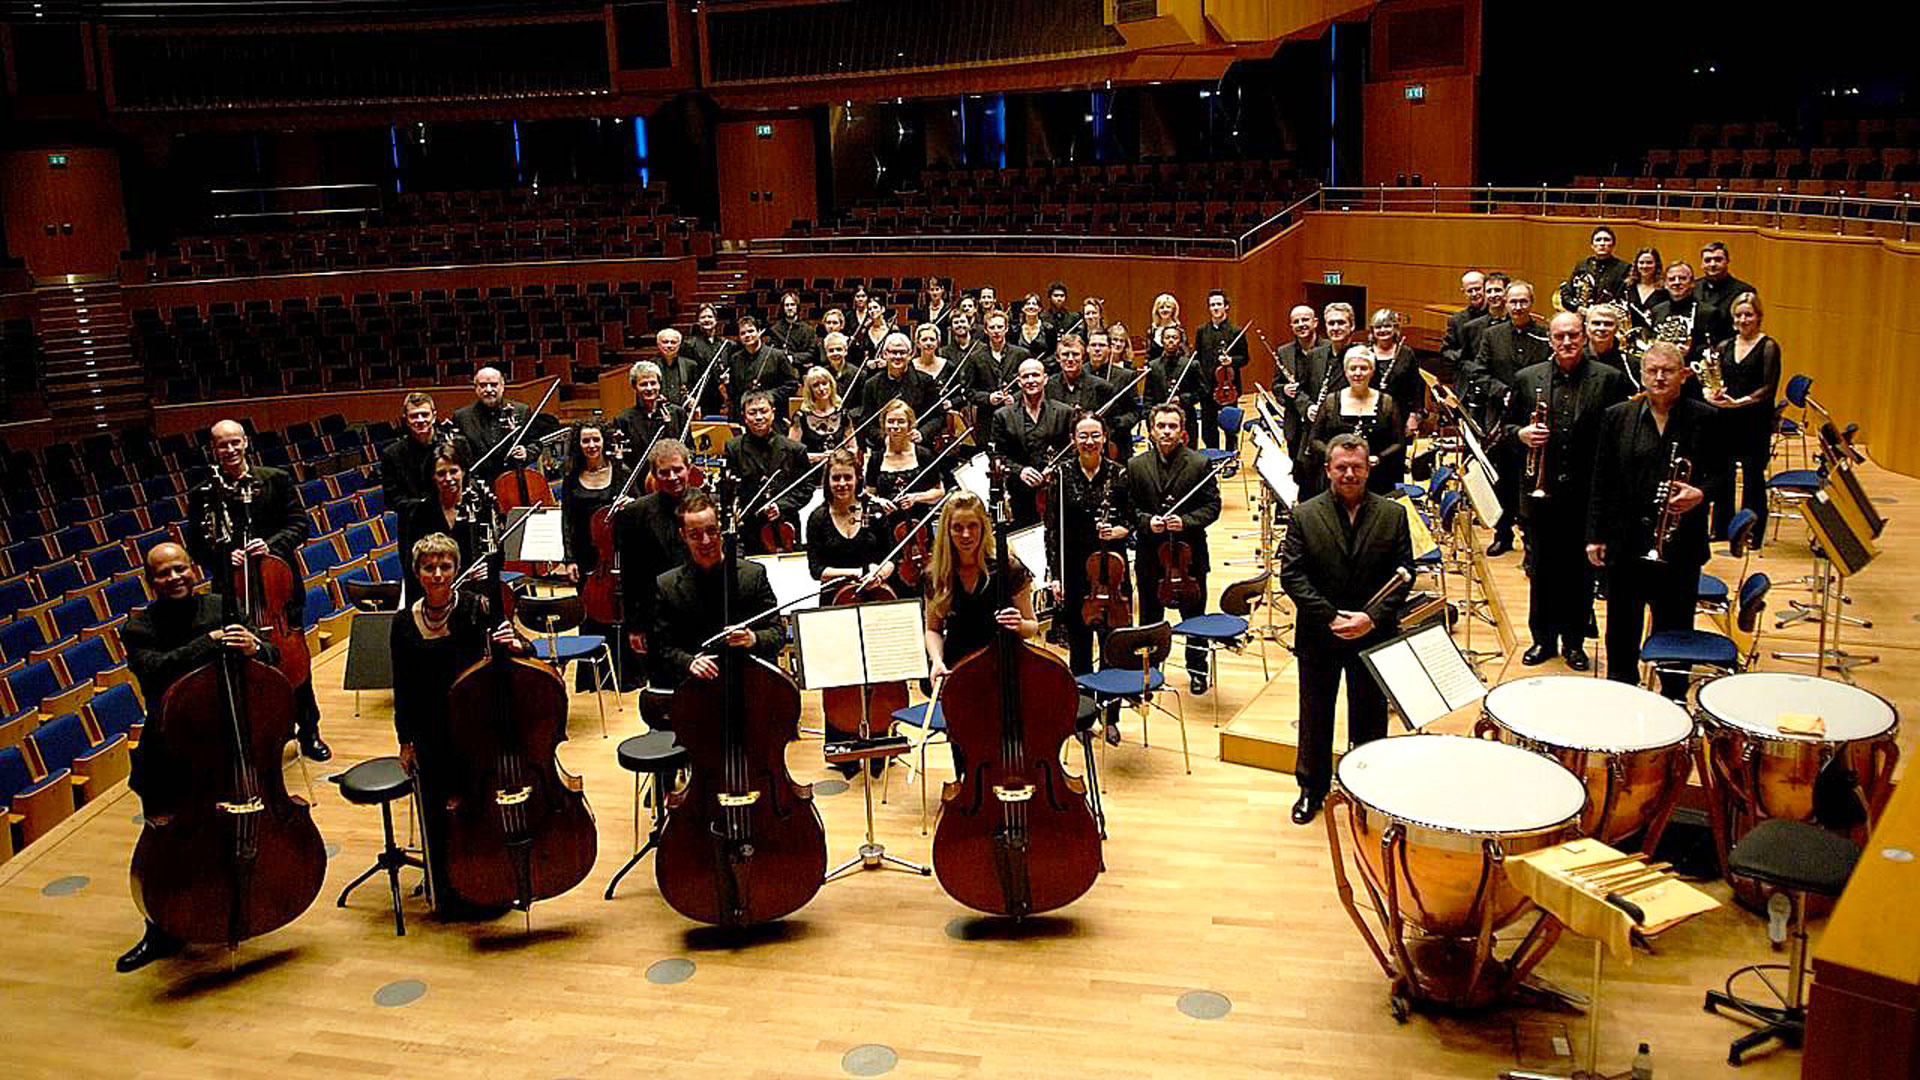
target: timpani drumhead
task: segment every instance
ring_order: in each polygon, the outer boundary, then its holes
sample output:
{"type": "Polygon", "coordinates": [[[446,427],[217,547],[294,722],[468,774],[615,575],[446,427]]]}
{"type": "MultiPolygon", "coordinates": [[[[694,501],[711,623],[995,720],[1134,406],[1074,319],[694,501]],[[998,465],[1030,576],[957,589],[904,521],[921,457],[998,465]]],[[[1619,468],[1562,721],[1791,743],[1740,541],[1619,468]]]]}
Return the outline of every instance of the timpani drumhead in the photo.
{"type": "Polygon", "coordinates": [[[1662,748],[1687,740],[1694,724],[1682,706],[1652,691],[1626,683],[1575,676],[1540,676],[1506,682],[1488,691],[1482,706],[1499,724],[1520,737],[1559,748],[1620,753],[1662,748]]]}
{"type": "Polygon", "coordinates": [[[1884,699],[1868,691],[1833,680],[1788,673],[1765,672],[1728,675],[1705,684],[1697,695],[1700,707],[1715,720],[1765,738],[1811,742],[1848,742],[1879,737],[1893,730],[1899,721],[1895,708],[1884,699]],[[1823,719],[1825,736],[1780,732],[1778,719],[1784,714],[1811,714],[1823,719]]]}
{"type": "Polygon", "coordinates": [[[1336,775],[1341,789],[1357,801],[1393,817],[1440,830],[1483,835],[1499,835],[1536,831],[1569,822],[1581,813],[1587,798],[1584,783],[1553,759],[1503,743],[1457,735],[1433,734],[1378,739],[1348,751],[1340,761],[1336,775]]]}

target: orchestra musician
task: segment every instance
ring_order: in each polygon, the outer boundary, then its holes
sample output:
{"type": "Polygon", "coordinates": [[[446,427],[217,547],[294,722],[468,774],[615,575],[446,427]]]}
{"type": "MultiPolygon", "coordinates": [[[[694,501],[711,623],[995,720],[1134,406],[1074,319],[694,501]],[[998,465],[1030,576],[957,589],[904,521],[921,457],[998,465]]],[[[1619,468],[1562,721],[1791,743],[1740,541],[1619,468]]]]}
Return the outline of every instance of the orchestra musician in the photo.
{"type": "Polygon", "coordinates": [[[1730,251],[1724,243],[1716,240],[1704,244],[1700,257],[1700,275],[1694,286],[1694,293],[1703,311],[1695,324],[1703,344],[1720,341],[1732,336],[1735,330],[1732,318],[1732,301],[1745,294],[1758,292],[1756,288],[1733,275],[1730,268],[1730,251]]]}
{"type": "Polygon", "coordinates": [[[847,396],[858,375],[859,365],[848,362],[851,340],[846,333],[844,317],[839,308],[829,308],[822,317],[817,335],[821,346],[822,362],[833,374],[840,393],[843,397],[847,396]]]}
{"type": "MultiPolygon", "coordinates": [[[[1324,463],[1333,439],[1342,434],[1356,434],[1369,446],[1369,490],[1391,496],[1404,473],[1405,444],[1401,409],[1391,393],[1374,388],[1374,351],[1362,346],[1354,346],[1343,361],[1347,384],[1330,394],[1319,409],[1307,445],[1309,462],[1324,463]]],[[[1312,489],[1318,491],[1325,468],[1317,464],[1301,470],[1308,475],[1315,475],[1312,489]]]]}
{"type": "Polygon", "coordinates": [[[948,323],[945,343],[939,351],[949,365],[953,365],[953,388],[946,397],[949,411],[961,412],[970,424],[977,414],[976,401],[983,397],[990,397],[1000,384],[988,358],[985,344],[973,337],[974,318],[964,308],[953,312],[948,323]]]}
{"type": "Polygon", "coordinates": [[[1348,350],[1360,342],[1353,340],[1357,329],[1356,314],[1351,304],[1337,301],[1326,305],[1322,312],[1322,320],[1325,336],[1322,346],[1325,365],[1321,370],[1322,380],[1315,393],[1314,403],[1324,399],[1325,395],[1343,376],[1343,360],[1348,350]]]}
{"type": "MultiPolygon", "coordinates": [[[[1467,388],[1462,403],[1482,417],[1481,428],[1490,432],[1500,429],[1508,398],[1520,371],[1551,358],[1553,351],[1544,330],[1532,316],[1533,289],[1530,283],[1514,280],[1505,289],[1505,321],[1490,321],[1478,339],[1477,351],[1462,373],[1467,388]]],[[[1496,455],[1494,463],[1500,479],[1495,489],[1503,509],[1494,527],[1494,538],[1486,553],[1493,558],[1512,550],[1516,503],[1520,500],[1519,476],[1522,456],[1509,443],[1505,452],[1496,455]]]]}
{"type": "MultiPolygon", "coordinates": [[[[1281,385],[1284,413],[1283,420],[1289,456],[1297,460],[1300,456],[1302,442],[1311,425],[1307,418],[1311,394],[1326,383],[1322,366],[1327,358],[1320,348],[1319,319],[1310,305],[1300,304],[1289,311],[1289,325],[1293,338],[1277,350],[1279,366],[1292,374],[1295,381],[1281,385]]],[[[1276,381],[1281,377],[1277,368],[1276,381]]]]}
{"type": "Polygon", "coordinates": [[[806,451],[810,463],[817,463],[848,439],[851,428],[834,373],[826,367],[816,365],[807,371],[802,381],[801,404],[792,417],[788,434],[790,439],[801,444],[806,451]]]}
{"type": "MultiPolygon", "coordinates": [[[[944,470],[927,468],[937,456],[928,443],[914,441],[916,415],[908,403],[896,400],[885,406],[880,422],[883,438],[882,446],[866,455],[864,490],[873,498],[878,523],[890,539],[896,526],[917,520],[921,513],[918,508],[938,502],[945,494],[944,470]]],[[[891,585],[904,596],[913,592],[903,582],[895,581],[891,585]]]]}
{"type": "Polygon", "coordinates": [[[1467,302],[1466,306],[1448,317],[1440,357],[1438,376],[1441,382],[1454,385],[1465,351],[1464,330],[1466,324],[1486,313],[1486,276],[1478,270],[1468,270],[1461,276],[1461,290],[1467,302]]]}
{"type": "MultiPolygon", "coordinates": [[[[1728,312],[1736,334],[1716,344],[1723,386],[1719,392],[1706,397],[1707,403],[1720,409],[1720,425],[1731,460],[1741,469],[1739,507],[1753,510],[1758,517],[1752,541],[1756,546],[1764,536],[1768,518],[1767,485],[1772,436],[1775,424],[1775,403],[1781,376],[1781,350],[1776,340],[1762,332],[1763,309],[1756,293],[1744,292],[1731,299],[1728,312]]],[[[1725,537],[1734,510],[1731,477],[1724,486],[1708,489],[1714,503],[1713,536],[1725,537]]]]}
{"type": "Polygon", "coordinates": [[[994,407],[1005,404],[1011,397],[998,389],[1014,381],[1020,363],[1030,355],[1026,349],[1007,340],[1008,320],[1003,311],[982,315],[987,337],[985,363],[995,376],[994,388],[1002,400],[975,401],[977,405],[990,405],[994,407]]]}
{"type": "Polygon", "coordinates": [[[1198,360],[1190,364],[1183,331],[1177,324],[1162,329],[1159,336],[1162,344],[1160,355],[1148,362],[1147,400],[1155,406],[1171,403],[1182,410],[1185,427],[1190,431],[1196,423],[1201,399],[1209,396],[1209,391],[1203,383],[1198,360]]]}
{"type": "Polygon", "coordinates": [[[1168,329],[1181,327],[1179,301],[1170,293],[1163,292],[1155,297],[1151,305],[1145,338],[1147,359],[1151,362],[1159,358],[1165,349],[1164,335],[1168,329]]]}
{"type": "Polygon", "coordinates": [[[1061,335],[1076,327],[1082,320],[1068,307],[1069,290],[1063,281],[1055,280],[1048,285],[1045,306],[1042,316],[1051,329],[1056,340],[1061,335]]]}
{"type": "Polygon", "coordinates": [[[1613,254],[1616,241],[1614,230],[1607,225],[1599,225],[1590,232],[1591,254],[1574,265],[1559,293],[1560,308],[1584,313],[1585,307],[1576,303],[1573,282],[1581,275],[1587,275],[1594,283],[1586,305],[1624,297],[1633,268],[1613,254]]]}
{"type": "Polygon", "coordinates": [[[545,413],[530,417],[531,407],[523,403],[506,400],[503,374],[496,367],[484,366],[476,371],[473,380],[476,401],[454,412],[455,429],[471,449],[473,463],[486,456],[498,443],[511,440],[512,433],[521,425],[532,425],[519,445],[492,455],[485,463],[471,468],[472,476],[489,484],[504,471],[526,467],[537,453],[532,443],[559,430],[559,420],[545,413]]]}
{"type": "Polygon", "coordinates": [[[1106,404],[1116,389],[1103,378],[1088,372],[1086,368],[1087,342],[1077,333],[1063,335],[1056,346],[1056,354],[1060,367],[1059,377],[1048,380],[1045,390],[1046,396],[1066,404],[1074,410],[1094,411],[1106,404]]]}
{"type": "MultiPolygon", "coordinates": [[[[659,392],[668,402],[684,407],[687,403],[687,398],[701,374],[693,359],[683,353],[681,332],[671,327],[663,327],[656,334],[657,359],[653,361],[660,378],[659,392]]],[[[632,385],[633,373],[630,368],[629,380],[632,385]]]]}
{"type": "Polygon", "coordinates": [[[462,548],[445,533],[434,533],[416,540],[408,551],[409,568],[422,587],[421,595],[391,622],[390,647],[393,666],[394,723],[401,762],[415,780],[424,835],[424,847],[435,914],[442,922],[495,919],[510,908],[476,905],[460,897],[451,884],[447,859],[448,801],[457,788],[450,773],[455,758],[451,735],[450,690],[461,674],[486,656],[491,642],[499,642],[519,656],[531,651],[506,619],[496,617],[487,596],[452,587],[461,567],[462,548]]]}
{"type": "Polygon", "coordinates": [[[992,605],[994,590],[991,577],[996,558],[996,540],[988,509],[980,496],[965,490],[955,493],[942,510],[933,543],[928,576],[925,640],[933,680],[943,679],[963,658],[992,643],[994,631],[1003,627],[1029,639],[1039,632],[1031,600],[1031,572],[1008,552],[1011,605],[996,609],[992,605]]]}
{"type": "Polygon", "coordinates": [[[1049,372],[1053,370],[1052,360],[1057,330],[1051,322],[1043,318],[1040,299],[1036,294],[1029,293],[1022,299],[1018,325],[1013,328],[1009,338],[1030,356],[1040,358],[1049,372]]]}
{"type": "MultiPolygon", "coordinates": [[[[695,383],[728,343],[720,333],[716,306],[710,303],[703,303],[697,307],[694,327],[685,337],[683,351],[690,359],[694,366],[695,383]]],[[[708,379],[707,400],[715,399],[714,379],[708,379]]],[[[704,399],[702,405],[704,411],[706,403],[704,399]]]]}
{"type": "MultiPolygon", "coordinates": [[[[480,533],[477,522],[471,520],[462,505],[467,486],[466,448],[456,443],[444,443],[436,448],[433,465],[435,497],[431,502],[417,506],[409,517],[399,519],[399,551],[410,553],[415,542],[436,532],[446,534],[468,551],[476,550],[480,533]]],[[[421,585],[407,565],[404,577],[404,597],[409,602],[421,596],[421,585]]],[[[484,565],[468,580],[484,585],[486,569],[484,565]]]]}
{"type": "Polygon", "coordinates": [[[1483,275],[1483,295],[1485,309],[1462,324],[1460,332],[1461,349],[1453,384],[1463,398],[1470,389],[1466,381],[1466,370],[1478,351],[1480,338],[1488,327],[1506,319],[1506,290],[1510,282],[1509,276],[1503,271],[1492,271],[1483,275]]]}
{"type": "MultiPolygon", "coordinates": [[[[1709,555],[1707,512],[1702,508],[1704,493],[1725,470],[1723,427],[1725,412],[1681,394],[1689,372],[1678,347],[1657,341],[1640,356],[1645,399],[1616,403],[1602,414],[1586,512],[1586,555],[1591,565],[1606,573],[1606,660],[1610,679],[1637,683],[1641,627],[1650,621],[1650,632],[1685,630],[1693,625],[1699,574],[1709,555]],[[1657,562],[1646,557],[1653,549],[1656,524],[1663,511],[1657,500],[1676,453],[1691,464],[1693,479],[1668,486],[1667,509],[1679,516],[1657,562]]],[[[1661,693],[1683,701],[1689,680],[1683,673],[1661,675],[1661,693]]]]}
{"type": "Polygon", "coordinates": [[[743,418],[745,400],[757,391],[766,391],[782,409],[798,385],[798,377],[788,355],[777,347],[767,344],[757,319],[750,315],[742,315],[736,321],[739,348],[730,351],[724,373],[729,378],[729,393],[735,408],[734,421],[739,422],[743,418]]]}
{"type": "Polygon", "coordinates": [[[1099,329],[1104,329],[1107,324],[1104,312],[1105,299],[1097,297],[1089,296],[1083,298],[1081,306],[1080,331],[1083,336],[1099,329]]]}
{"type": "Polygon", "coordinates": [[[1369,447],[1357,436],[1347,432],[1332,439],[1326,454],[1327,489],[1295,505],[1281,552],[1280,582],[1297,609],[1295,646],[1299,667],[1299,746],[1295,773],[1301,791],[1290,815],[1296,825],[1309,825],[1321,808],[1332,780],[1332,747],[1336,698],[1344,675],[1348,705],[1347,725],[1350,747],[1386,736],[1387,704],[1378,685],[1364,668],[1361,650],[1397,634],[1399,613],[1410,589],[1413,556],[1407,515],[1399,505],[1369,489],[1369,447]],[[1373,599],[1400,569],[1408,572],[1407,581],[1373,599]]]}
{"type": "Polygon", "coordinates": [[[917,324],[931,325],[941,336],[943,345],[948,336],[950,321],[955,311],[949,297],[950,291],[946,281],[936,275],[928,275],[923,280],[921,304],[910,312],[909,318],[917,324]]]}
{"type": "MultiPolygon", "coordinates": [[[[556,571],[567,580],[577,585],[598,568],[598,551],[592,539],[592,518],[597,511],[610,505],[626,481],[626,468],[615,463],[607,454],[607,442],[612,426],[590,420],[575,423],[571,441],[569,466],[561,487],[561,508],[564,523],[563,538],[567,559],[556,571]]],[[[576,692],[587,692],[597,689],[596,663],[576,664],[576,692]]],[[[613,627],[584,617],[579,632],[615,641],[613,627]]]]}
{"type": "MultiPolygon", "coordinates": [[[[911,362],[912,348],[905,333],[893,332],[887,336],[883,348],[884,370],[868,373],[862,382],[860,407],[854,419],[856,428],[894,400],[901,400],[912,406],[918,419],[917,430],[919,439],[931,447],[946,425],[946,413],[939,405],[939,387],[935,380],[914,368],[911,362]]],[[[877,445],[883,436],[875,425],[867,424],[862,439],[870,447],[877,445]]]]}
{"type": "MultiPolygon", "coordinates": [[[[684,407],[673,399],[666,390],[662,371],[654,362],[642,360],[632,365],[629,370],[629,381],[636,393],[636,404],[620,413],[613,422],[623,433],[634,453],[643,452],[657,436],[668,437],[676,436],[686,425],[687,417],[684,407]]],[[[669,329],[663,329],[660,335],[677,334],[669,329]]],[[[684,400],[685,393],[692,389],[689,385],[679,397],[684,400]]]]}
{"type": "Polygon", "coordinates": [[[787,357],[794,370],[802,370],[819,362],[821,358],[819,343],[812,326],[800,318],[798,293],[788,290],[780,296],[780,316],[767,326],[767,334],[787,357]]]}
{"type": "MultiPolygon", "coordinates": [[[[146,551],[143,571],[156,599],[130,614],[119,635],[130,669],[150,713],[159,717],[167,690],[181,678],[215,660],[223,648],[272,665],[280,660],[271,644],[259,638],[243,618],[228,618],[221,594],[196,594],[194,567],[185,548],[165,540],[146,551]]],[[[132,753],[128,786],[141,800],[141,814],[155,825],[165,825],[181,793],[182,771],[175,766],[163,736],[167,726],[150,722],[132,753]]],[[[186,945],[148,920],[143,938],[116,961],[116,970],[124,974],[179,953],[186,945]]]]}
{"type": "MultiPolygon", "coordinates": [[[[862,579],[881,581],[893,576],[894,564],[883,559],[894,544],[882,518],[863,505],[859,453],[844,447],[831,451],[826,468],[826,497],[809,518],[807,557],[811,576],[824,583],[862,579]]],[[[901,403],[891,408],[906,408],[901,403]]]]}
{"type": "Polygon", "coordinates": [[[1523,454],[1533,450],[1543,455],[1536,488],[1547,493],[1540,498],[1522,481],[1521,508],[1531,569],[1528,620],[1532,643],[1521,659],[1527,667],[1545,663],[1558,650],[1572,671],[1587,671],[1591,665],[1583,644],[1592,618],[1593,582],[1591,566],[1585,554],[1587,498],[1598,444],[1598,431],[1603,411],[1629,397],[1630,385],[1622,372],[1587,360],[1582,316],[1571,311],[1555,315],[1548,326],[1553,359],[1523,369],[1515,378],[1506,416],[1508,435],[1523,454]],[[1545,403],[1545,423],[1534,420],[1537,403],[1545,403]]]}
{"type": "Polygon", "coordinates": [[[946,379],[949,362],[942,350],[942,340],[939,328],[924,323],[915,327],[913,333],[914,353],[912,361],[914,367],[934,380],[937,385],[943,385],[946,379]]]}
{"type": "Polygon", "coordinates": [[[1223,366],[1231,370],[1231,383],[1237,394],[1241,389],[1241,373],[1248,361],[1248,342],[1242,332],[1230,319],[1231,301],[1224,289],[1214,288],[1207,293],[1208,320],[1195,330],[1192,343],[1199,359],[1200,380],[1207,389],[1198,401],[1200,433],[1206,447],[1216,449],[1220,447],[1221,435],[1218,419],[1221,406],[1212,392],[1217,380],[1216,370],[1223,366]]]}
{"type": "Polygon", "coordinates": [[[1006,487],[1015,527],[1039,523],[1036,491],[1050,481],[1040,472],[1071,439],[1073,408],[1047,395],[1048,374],[1042,361],[1035,356],[1022,361],[1017,375],[1019,396],[993,413],[990,441],[992,452],[1007,461],[1015,469],[1006,487]]]}
{"type": "MultiPolygon", "coordinates": [[[[1383,307],[1374,312],[1369,321],[1369,356],[1373,365],[1372,385],[1386,392],[1398,408],[1406,436],[1410,438],[1418,432],[1422,419],[1426,393],[1417,358],[1412,348],[1405,344],[1399,313],[1383,307]]],[[[1404,470],[1398,467],[1390,467],[1397,483],[1404,470]]]]}
{"type": "Polygon", "coordinates": [[[1642,247],[1636,254],[1632,265],[1633,271],[1629,278],[1621,301],[1631,322],[1628,328],[1650,328],[1652,324],[1651,310],[1670,298],[1665,288],[1665,267],[1657,247],[1642,247]]]}
{"type": "MultiPolygon", "coordinates": [[[[1095,632],[1084,621],[1083,602],[1088,594],[1087,558],[1103,546],[1124,556],[1134,515],[1128,492],[1126,467],[1106,456],[1107,434],[1101,418],[1083,410],[1075,416],[1073,428],[1074,457],[1057,470],[1056,504],[1050,507],[1045,521],[1049,574],[1056,599],[1062,602],[1056,619],[1065,626],[1071,670],[1079,675],[1095,671],[1095,632]]],[[[1119,743],[1117,710],[1109,715],[1106,736],[1110,743],[1119,743]]],[[[1101,642],[1112,626],[1101,628],[1101,642]]]]}
{"type": "Polygon", "coordinates": [[[977,291],[978,319],[978,325],[985,326],[989,316],[1002,310],[998,305],[996,288],[990,285],[981,285],[977,291]]]}
{"type": "Polygon", "coordinates": [[[886,308],[876,299],[868,299],[864,308],[856,306],[854,310],[861,313],[861,323],[859,329],[854,333],[850,356],[866,366],[875,367],[884,365],[883,348],[887,337],[894,332],[890,324],[886,308]]]}
{"type": "Polygon", "coordinates": [[[647,630],[652,626],[656,597],[656,580],[659,573],[679,565],[685,556],[685,547],[679,540],[677,508],[689,489],[690,450],[675,438],[663,438],[655,445],[647,463],[656,490],[630,502],[614,513],[612,521],[621,568],[622,615],[632,653],[647,654],[647,630]]]}
{"type": "Polygon", "coordinates": [[[403,402],[404,434],[380,451],[381,488],[385,505],[395,513],[397,519],[404,521],[420,506],[434,500],[432,465],[437,435],[437,412],[431,395],[421,392],[408,393],[403,402]]]}
{"type": "MultiPolygon", "coordinates": [[[[204,572],[212,593],[225,597],[233,588],[233,574],[250,557],[273,555],[285,561],[297,578],[299,573],[298,550],[311,534],[313,523],[300,504],[293,480],[287,472],[267,466],[254,466],[247,460],[249,441],[244,428],[234,420],[221,420],[210,427],[211,445],[217,472],[213,480],[189,493],[189,516],[183,527],[187,549],[204,572]],[[224,519],[245,528],[249,538],[244,547],[216,546],[217,538],[206,533],[210,509],[216,502],[224,519]],[[243,488],[251,488],[251,501],[242,497],[243,488]]],[[[314,761],[329,761],[332,752],[319,733],[320,716],[310,678],[294,689],[295,735],[303,755],[314,761]]],[[[283,616],[294,629],[304,626],[305,591],[296,581],[283,616]]]]}
{"type": "MultiPolygon", "coordinates": [[[[1137,543],[1136,574],[1139,590],[1138,621],[1141,626],[1160,621],[1166,613],[1158,592],[1163,575],[1160,556],[1163,547],[1184,542],[1191,550],[1189,574],[1197,584],[1198,597],[1179,606],[1182,617],[1195,617],[1205,610],[1206,579],[1210,565],[1206,530],[1219,516],[1222,503],[1217,481],[1205,457],[1188,445],[1184,411],[1175,405],[1158,404],[1148,414],[1150,445],[1127,463],[1127,496],[1134,514],[1133,531],[1137,543]],[[1173,513],[1166,512],[1168,505],[1186,496],[1185,502],[1173,513]]],[[[1207,649],[1190,642],[1185,655],[1194,696],[1207,692],[1207,649]]]]}
{"type": "MultiPolygon", "coordinates": [[[[1685,261],[1677,260],[1666,267],[1666,284],[1667,298],[1654,306],[1649,313],[1652,324],[1656,328],[1668,319],[1685,319],[1691,321],[1691,330],[1686,349],[1686,357],[1690,363],[1698,357],[1706,335],[1710,313],[1703,309],[1694,291],[1695,277],[1693,267],[1685,261]]],[[[1691,393],[1699,393],[1696,387],[1691,393]]]]}
{"type": "Polygon", "coordinates": [[[733,625],[725,624],[724,571],[725,546],[717,505],[703,491],[689,492],[676,508],[678,541],[685,551],[685,561],[658,576],[648,657],[651,687],[673,690],[688,678],[715,679],[720,673],[715,650],[719,645],[745,649],[769,661],[777,654],[782,633],[775,620],[767,617],[752,627],[740,625],[750,618],[777,606],[764,569],[750,559],[738,559],[733,625]],[[724,629],[728,632],[719,642],[706,642],[724,629]]]}
{"type": "Polygon", "coordinates": [[[1584,319],[1588,342],[1585,348],[1588,359],[1621,371],[1632,380],[1637,380],[1638,371],[1630,370],[1630,365],[1620,348],[1620,328],[1626,317],[1620,301],[1589,304],[1584,314],[1584,319]]]}
{"type": "Polygon", "coordinates": [[[765,389],[748,392],[742,406],[746,430],[727,444],[725,455],[728,465],[740,481],[743,496],[753,501],[742,508],[747,516],[742,523],[743,541],[748,554],[769,554],[761,538],[762,525],[785,522],[798,528],[800,512],[813,495],[809,483],[799,482],[810,466],[804,446],[775,431],[774,397],[765,389]]]}
{"type": "Polygon", "coordinates": [[[1113,342],[1113,331],[1117,328],[1126,351],[1130,354],[1132,344],[1126,337],[1126,328],[1119,323],[1112,326],[1088,331],[1086,340],[1087,358],[1086,370],[1089,376],[1101,379],[1110,387],[1109,394],[1119,394],[1118,399],[1109,407],[1105,418],[1110,441],[1130,454],[1134,430],[1139,423],[1141,408],[1135,369],[1116,359],[1113,342]]]}

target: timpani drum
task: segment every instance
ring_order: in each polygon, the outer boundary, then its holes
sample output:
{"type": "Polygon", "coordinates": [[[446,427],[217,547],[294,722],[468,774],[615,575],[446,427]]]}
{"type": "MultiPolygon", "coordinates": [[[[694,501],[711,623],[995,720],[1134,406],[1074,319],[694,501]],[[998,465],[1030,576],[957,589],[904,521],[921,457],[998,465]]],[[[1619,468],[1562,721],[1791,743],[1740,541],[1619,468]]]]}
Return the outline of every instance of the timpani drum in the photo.
{"type": "Polygon", "coordinates": [[[1500,741],[1549,756],[1584,781],[1588,801],[1580,823],[1582,833],[1611,845],[1645,832],[1642,850],[1652,852],[1686,785],[1692,766],[1690,747],[1694,724],[1682,706],[1652,691],[1626,683],[1573,676],[1542,676],[1506,682],[1490,690],[1483,700],[1483,719],[1475,734],[1497,734],[1500,741]]]}
{"type": "MultiPolygon", "coordinates": [[[[1730,846],[1761,820],[1777,817],[1801,820],[1816,819],[1815,785],[1828,767],[1849,769],[1853,786],[1867,811],[1867,824],[1854,829],[1859,843],[1891,794],[1892,773],[1898,759],[1898,713],[1890,703],[1871,692],[1841,682],[1797,674],[1766,672],[1726,676],[1704,684],[1697,697],[1703,724],[1704,774],[1709,793],[1717,849],[1724,869],[1730,846]],[[1783,718],[1818,716],[1820,732],[1782,731],[1783,718]]],[[[1741,900],[1758,907],[1767,891],[1749,879],[1728,877],[1741,900]]]]}
{"type": "Polygon", "coordinates": [[[1379,739],[1352,749],[1339,761],[1336,789],[1327,801],[1327,827],[1336,883],[1344,906],[1391,981],[1395,1014],[1403,1016],[1409,998],[1477,1008],[1505,996],[1557,939],[1558,923],[1540,919],[1504,961],[1493,957],[1494,934],[1523,916],[1532,905],[1503,872],[1504,858],[1553,845],[1575,836],[1587,791],[1578,778],[1550,758],[1488,739],[1436,734],[1379,739]],[[1373,934],[1355,903],[1342,852],[1336,809],[1344,807],[1356,865],[1384,931],[1385,947],[1373,934]]]}

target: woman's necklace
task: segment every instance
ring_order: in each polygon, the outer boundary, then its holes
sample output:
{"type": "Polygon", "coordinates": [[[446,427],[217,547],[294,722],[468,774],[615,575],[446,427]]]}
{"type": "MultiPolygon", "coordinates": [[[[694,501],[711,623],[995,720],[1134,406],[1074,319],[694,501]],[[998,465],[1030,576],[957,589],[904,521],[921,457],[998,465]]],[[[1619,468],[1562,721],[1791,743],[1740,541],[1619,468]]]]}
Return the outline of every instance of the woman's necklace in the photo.
{"type": "Polygon", "coordinates": [[[420,607],[422,622],[430,632],[437,634],[447,630],[455,604],[451,597],[447,603],[437,608],[422,599],[420,607]]]}

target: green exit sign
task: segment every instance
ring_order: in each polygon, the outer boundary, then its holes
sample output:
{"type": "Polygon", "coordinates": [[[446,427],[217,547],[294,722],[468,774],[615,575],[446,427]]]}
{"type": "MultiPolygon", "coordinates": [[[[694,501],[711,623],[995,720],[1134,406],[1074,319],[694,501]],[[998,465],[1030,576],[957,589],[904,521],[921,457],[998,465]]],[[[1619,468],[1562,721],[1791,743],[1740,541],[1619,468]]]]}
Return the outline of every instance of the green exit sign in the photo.
{"type": "Polygon", "coordinates": [[[1330,285],[1337,285],[1342,284],[1343,278],[1343,273],[1338,271],[1323,272],[1323,284],[1330,285]]]}
{"type": "Polygon", "coordinates": [[[1410,84],[1403,87],[1404,96],[1407,101],[1417,103],[1423,103],[1426,98],[1427,89],[1425,84],[1410,84]]]}
{"type": "Polygon", "coordinates": [[[755,127],[755,133],[758,138],[773,138],[774,130],[772,123],[758,123],[755,127]]]}
{"type": "Polygon", "coordinates": [[[65,168],[68,164],[68,155],[64,154],[56,154],[50,153],[47,157],[48,163],[51,168],[65,168]]]}

